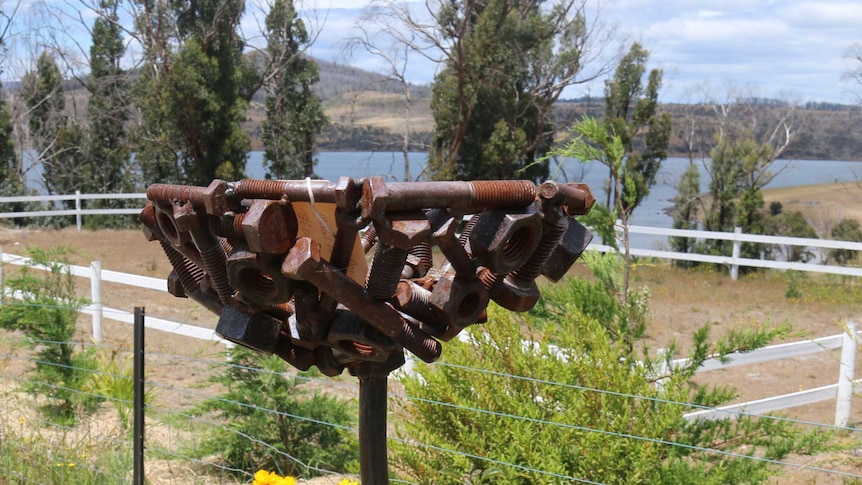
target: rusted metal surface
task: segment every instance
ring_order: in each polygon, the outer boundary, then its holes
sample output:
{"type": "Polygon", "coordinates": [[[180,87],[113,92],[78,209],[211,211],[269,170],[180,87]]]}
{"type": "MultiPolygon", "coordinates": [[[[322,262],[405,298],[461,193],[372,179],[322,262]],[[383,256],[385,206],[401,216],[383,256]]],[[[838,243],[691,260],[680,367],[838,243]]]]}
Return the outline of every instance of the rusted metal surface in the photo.
{"type": "MultiPolygon", "coordinates": [[[[542,275],[555,282],[564,276],[588,245],[593,235],[573,217],[588,213],[595,201],[588,185],[546,182],[538,186],[528,181],[419,182],[387,183],[381,176],[357,180],[345,176],[335,182],[320,180],[214,180],[207,188],[154,183],[147,191],[148,203],[140,217],[146,239],[160,242],[173,269],[166,283],[174,296],[194,299],[220,317],[216,331],[227,339],[261,352],[277,355],[302,371],[316,365],[323,374],[334,377],[347,369],[362,382],[360,401],[360,443],[385,441],[385,377],[404,363],[404,349],[428,363],[440,358],[443,343],[455,337],[466,327],[487,320],[486,307],[491,300],[512,311],[528,311],[540,298],[535,279],[542,275]],[[435,267],[434,250],[441,254],[435,267]]],[[[385,455],[362,446],[363,483],[388,483],[385,455]]]]}

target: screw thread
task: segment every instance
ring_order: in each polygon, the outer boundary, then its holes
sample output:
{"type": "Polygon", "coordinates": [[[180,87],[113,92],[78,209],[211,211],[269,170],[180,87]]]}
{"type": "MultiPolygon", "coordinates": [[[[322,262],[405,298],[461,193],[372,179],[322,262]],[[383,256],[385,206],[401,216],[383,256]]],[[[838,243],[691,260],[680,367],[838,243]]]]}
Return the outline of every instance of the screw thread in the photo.
{"type": "Polygon", "coordinates": [[[477,181],[469,182],[473,190],[473,198],[476,205],[484,207],[502,208],[505,207],[523,207],[531,204],[535,199],[537,195],[537,189],[534,183],[524,180],[512,180],[508,181],[477,181]]]}
{"type": "Polygon", "coordinates": [[[227,275],[226,262],[226,253],[220,243],[203,248],[199,248],[202,260],[206,271],[209,275],[213,285],[220,300],[223,304],[229,304],[233,291],[227,275]]]}
{"type": "Polygon", "coordinates": [[[560,218],[556,223],[552,223],[545,221],[543,224],[543,234],[537,247],[527,261],[519,268],[512,272],[511,277],[518,280],[527,281],[534,281],[541,273],[542,268],[560,241],[568,226],[567,222],[565,218],[560,218]]]}
{"type": "Polygon", "coordinates": [[[376,230],[373,225],[369,225],[366,230],[361,237],[361,245],[365,253],[367,254],[371,248],[375,245],[378,239],[376,230]]]}
{"type": "Polygon", "coordinates": [[[403,321],[402,326],[395,339],[400,344],[422,360],[429,363],[436,361],[442,353],[442,347],[440,343],[420,330],[415,328],[408,321],[403,321]]]}
{"type": "Polygon", "coordinates": [[[190,292],[199,287],[204,277],[204,271],[184,256],[171,245],[165,241],[160,239],[159,242],[169,261],[176,272],[185,291],[190,292]]]}
{"type": "Polygon", "coordinates": [[[433,256],[432,247],[430,242],[425,241],[419,243],[411,248],[408,252],[411,255],[416,256],[419,260],[420,275],[425,275],[433,265],[433,256]]]}
{"type": "Polygon", "coordinates": [[[369,295],[378,299],[387,300],[394,295],[398,284],[401,278],[401,274],[408,255],[408,251],[404,249],[396,248],[390,246],[382,242],[379,242],[374,257],[366,285],[366,289],[369,295]]]}

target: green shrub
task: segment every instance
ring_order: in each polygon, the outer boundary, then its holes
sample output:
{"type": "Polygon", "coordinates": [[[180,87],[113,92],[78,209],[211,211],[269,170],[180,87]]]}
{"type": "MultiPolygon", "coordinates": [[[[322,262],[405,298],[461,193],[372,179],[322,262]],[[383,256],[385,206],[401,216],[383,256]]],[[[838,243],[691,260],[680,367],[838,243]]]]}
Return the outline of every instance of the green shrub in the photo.
{"type": "Polygon", "coordinates": [[[726,454],[754,455],[778,459],[791,452],[806,453],[818,450],[825,438],[820,434],[806,434],[784,421],[741,417],[737,420],[687,422],[682,415],[700,406],[716,406],[736,396],[727,388],[695,387],[689,380],[704,360],[736,351],[752,350],[789,333],[789,328],[747,328],[710,344],[707,326],[695,334],[690,366],[669,368],[661,358],[650,359],[631,348],[632,322],[644,309],[601,296],[607,286],[600,276],[596,283],[572,280],[544,292],[543,307],[520,317],[491,305],[487,324],[470,329],[468,342],[448,342],[440,364],[417,364],[415,374],[402,382],[409,397],[401,402],[399,430],[405,442],[394,445],[394,465],[411,481],[439,485],[470,483],[486,469],[500,470],[493,483],[520,484],[555,484],[571,481],[568,477],[602,483],[691,484],[759,483],[772,473],[764,462],[726,454]],[[526,335],[537,343],[531,346],[521,344],[526,335]],[[703,451],[712,448],[725,454],[703,451]]]}
{"type": "Polygon", "coordinates": [[[27,337],[29,346],[35,350],[34,378],[27,384],[27,389],[31,394],[47,398],[48,402],[42,408],[46,415],[63,423],[71,424],[80,413],[94,409],[99,399],[91,394],[83,391],[83,387],[96,367],[92,349],[75,350],[74,335],[79,311],[86,303],[86,299],[77,296],[74,280],[68,265],[68,249],[60,247],[50,250],[32,248],[27,251],[30,261],[16,274],[4,281],[7,292],[17,292],[21,300],[4,295],[4,304],[0,309],[0,328],[21,331],[27,337]],[[48,270],[36,269],[38,265],[48,270]]]}
{"type": "Polygon", "coordinates": [[[319,392],[311,392],[304,384],[309,382],[308,373],[292,377],[287,377],[288,364],[276,356],[265,356],[238,346],[227,351],[231,365],[210,380],[227,388],[219,397],[208,399],[198,407],[197,413],[216,412],[224,421],[224,427],[210,428],[210,432],[198,450],[201,456],[220,454],[226,467],[253,473],[261,469],[277,471],[280,475],[313,476],[320,474],[314,468],[340,473],[355,471],[358,463],[357,445],[352,430],[357,412],[348,401],[319,392]]]}

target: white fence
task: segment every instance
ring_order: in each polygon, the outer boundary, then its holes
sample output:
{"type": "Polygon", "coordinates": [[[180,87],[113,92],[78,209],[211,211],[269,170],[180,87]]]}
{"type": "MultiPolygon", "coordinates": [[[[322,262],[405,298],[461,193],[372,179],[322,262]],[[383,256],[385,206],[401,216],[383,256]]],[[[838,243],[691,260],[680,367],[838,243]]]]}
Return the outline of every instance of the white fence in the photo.
{"type": "Polygon", "coordinates": [[[75,201],[75,209],[53,209],[0,213],[0,219],[9,219],[31,217],[75,216],[77,229],[80,233],[82,229],[82,220],[84,215],[138,215],[144,207],[133,208],[101,209],[83,209],[83,201],[90,200],[146,200],[146,193],[118,194],[82,194],[78,190],[74,195],[49,195],[6,197],[0,197],[0,204],[11,204],[37,202],[43,204],[47,202],[54,202],[75,201]]]}
{"type": "MultiPolygon", "coordinates": [[[[723,362],[716,359],[707,360],[698,372],[704,372],[743,365],[747,365],[801,356],[842,348],[840,372],[836,383],[814,389],[743,403],[685,414],[686,419],[712,419],[733,418],[741,414],[762,414],[831,399],[837,399],[835,419],[836,426],[847,426],[850,418],[852,395],[862,389],[862,381],[853,381],[856,347],[860,340],[855,323],[848,323],[846,333],[821,338],[766,347],[752,352],[731,354],[723,362]]],[[[101,269],[99,262],[92,262],[90,267],[70,266],[68,271],[75,276],[91,279],[91,304],[82,310],[92,316],[94,340],[102,342],[102,317],[132,324],[135,316],[127,311],[103,307],[102,302],[101,282],[106,281],[151,290],[167,292],[166,281],[162,279],[110,271],[101,269]]],[[[147,316],[146,323],[148,328],[193,338],[230,344],[215,334],[214,330],[147,316]]],[[[0,263],[17,265],[27,264],[29,258],[3,253],[0,247],[0,263]]],[[[673,361],[671,365],[685,365],[686,359],[673,361]]],[[[3,287],[2,264],[0,264],[0,292],[3,287]]]]}

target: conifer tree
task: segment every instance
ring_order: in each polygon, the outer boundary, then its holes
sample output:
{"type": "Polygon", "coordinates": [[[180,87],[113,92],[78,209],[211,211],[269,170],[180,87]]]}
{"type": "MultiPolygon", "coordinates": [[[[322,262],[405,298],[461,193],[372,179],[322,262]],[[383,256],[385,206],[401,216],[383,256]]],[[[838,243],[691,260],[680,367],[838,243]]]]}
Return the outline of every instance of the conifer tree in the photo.
{"type": "Polygon", "coordinates": [[[266,19],[268,69],[264,83],[267,93],[265,104],[267,117],[262,126],[262,140],[265,146],[264,163],[268,177],[279,179],[294,179],[314,176],[315,154],[315,137],[327,122],[319,99],[310,87],[318,81],[318,66],[313,60],[303,54],[309,42],[308,32],[304,23],[298,16],[292,0],[275,0],[266,19]]]}

